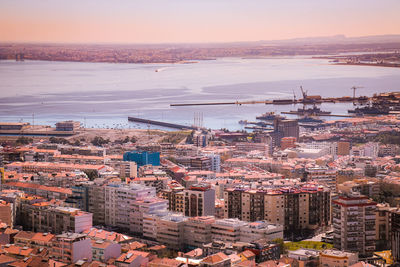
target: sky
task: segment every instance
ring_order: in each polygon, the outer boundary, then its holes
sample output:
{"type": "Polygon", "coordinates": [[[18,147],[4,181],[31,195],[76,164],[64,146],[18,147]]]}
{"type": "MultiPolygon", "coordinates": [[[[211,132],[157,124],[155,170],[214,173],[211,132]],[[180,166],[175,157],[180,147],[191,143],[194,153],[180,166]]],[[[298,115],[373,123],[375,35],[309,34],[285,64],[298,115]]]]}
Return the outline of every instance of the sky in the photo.
{"type": "Polygon", "coordinates": [[[193,43],[274,40],[343,34],[349,37],[373,35],[400,34],[400,0],[226,0],[0,0],[0,42],[41,42],[72,43],[193,43]]]}

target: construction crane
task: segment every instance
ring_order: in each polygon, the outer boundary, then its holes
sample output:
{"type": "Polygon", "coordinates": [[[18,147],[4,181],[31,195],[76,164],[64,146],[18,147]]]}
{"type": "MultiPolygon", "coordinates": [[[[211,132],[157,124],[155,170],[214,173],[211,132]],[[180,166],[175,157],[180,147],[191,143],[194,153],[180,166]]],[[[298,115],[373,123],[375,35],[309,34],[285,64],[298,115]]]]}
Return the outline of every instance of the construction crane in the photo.
{"type": "Polygon", "coordinates": [[[349,89],[353,90],[353,99],[355,99],[356,90],[359,88],[364,88],[361,86],[354,86],[349,89]]]}

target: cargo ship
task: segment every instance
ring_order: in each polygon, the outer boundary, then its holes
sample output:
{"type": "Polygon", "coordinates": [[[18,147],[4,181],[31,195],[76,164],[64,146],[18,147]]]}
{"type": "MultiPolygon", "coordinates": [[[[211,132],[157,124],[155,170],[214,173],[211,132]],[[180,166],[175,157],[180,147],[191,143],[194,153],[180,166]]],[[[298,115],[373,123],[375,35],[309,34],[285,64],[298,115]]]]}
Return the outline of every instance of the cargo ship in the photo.
{"type": "Polygon", "coordinates": [[[260,114],[262,115],[256,117],[256,119],[261,120],[272,121],[276,119],[277,118],[281,118],[283,117],[279,115],[274,113],[275,112],[266,112],[268,113],[260,114]]]}
{"type": "Polygon", "coordinates": [[[305,116],[305,117],[298,119],[298,122],[301,123],[320,123],[324,122],[323,120],[314,118],[312,117],[305,116]]]}
{"type": "Polygon", "coordinates": [[[353,110],[348,110],[348,113],[362,114],[373,115],[385,115],[389,114],[390,109],[389,107],[381,106],[374,106],[374,105],[372,106],[358,107],[353,110]]]}
{"type": "Polygon", "coordinates": [[[329,115],[332,113],[329,111],[323,111],[319,108],[314,105],[313,108],[308,108],[302,107],[304,108],[298,108],[297,111],[281,112],[285,114],[300,115],[312,115],[316,116],[321,115],[329,115]]]}

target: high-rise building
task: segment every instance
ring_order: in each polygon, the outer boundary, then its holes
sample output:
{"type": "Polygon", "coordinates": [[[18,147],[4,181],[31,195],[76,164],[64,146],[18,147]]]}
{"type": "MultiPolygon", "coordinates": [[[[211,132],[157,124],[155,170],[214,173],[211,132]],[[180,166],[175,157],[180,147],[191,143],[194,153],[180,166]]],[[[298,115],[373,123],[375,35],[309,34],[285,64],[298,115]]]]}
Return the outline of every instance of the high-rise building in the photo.
{"type": "Polygon", "coordinates": [[[137,184],[132,183],[128,185],[126,184],[110,184],[105,187],[105,224],[111,226],[115,226],[126,231],[130,231],[131,225],[134,221],[134,215],[133,213],[135,201],[139,200],[143,200],[147,198],[152,198],[156,197],[156,188],[148,187],[137,184]]]}
{"type": "Polygon", "coordinates": [[[339,198],[332,201],[332,218],[334,233],[334,246],[336,249],[353,252],[358,252],[361,257],[366,257],[371,256],[375,250],[375,219],[376,203],[364,196],[353,194],[355,195],[341,196],[339,198]]]}
{"type": "Polygon", "coordinates": [[[166,200],[168,200],[168,208],[170,211],[183,213],[185,210],[185,200],[184,187],[179,184],[180,185],[172,186],[169,188],[161,190],[160,195],[160,197],[166,200]]]}
{"type": "Polygon", "coordinates": [[[295,137],[297,140],[299,137],[299,128],[298,121],[296,120],[292,120],[276,118],[274,122],[274,131],[275,131],[283,133],[283,137],[295,137]]]}
{"type": "Polygon", "coordinates": [[[185,196],[185,215],[190,217],[203,216],[214,216],[215,210],[215,190],[211,188],[210,184],[198,184],[191,186],[188,190],[184,190],[185,196]]]}
{"type": "Polygon", "coordinates": [[[400,209],[396,209],[391,211],[391,244],[392,254],[394,262],[400,262],[400,209]]]}
{"type": "Polygon", "coordinates": [[[350,154],[350,142],[344,141],[338,141],[337,144],[337,155],[344,156],[345,156],[350,154]]]}
{"type": "Polygon", "coordinates": [[[160,152],[154,152],[142,151],[134,150],[136,151],[132,151],[124,153],[123,158],[124,161],[132,161],[136,162],[137,166],[140,167],[146,165],[160,166],[160,152]]]}
{"type": "Polygon", "coordinates": [[[224,218],[238,218],[245,221],[254,221],[265,220],[275,224],[280,224],[284,226],[285,236],[292,237],[297,234],[301,234],[302,230],[313,230],[330,225],[330,191],[327,187],[319,186],[312,184],[305,184],[300,187],[285,187],[274,189],[264,189],[252,190],[241,188],[227,188],[224,192],[224,218]]]}

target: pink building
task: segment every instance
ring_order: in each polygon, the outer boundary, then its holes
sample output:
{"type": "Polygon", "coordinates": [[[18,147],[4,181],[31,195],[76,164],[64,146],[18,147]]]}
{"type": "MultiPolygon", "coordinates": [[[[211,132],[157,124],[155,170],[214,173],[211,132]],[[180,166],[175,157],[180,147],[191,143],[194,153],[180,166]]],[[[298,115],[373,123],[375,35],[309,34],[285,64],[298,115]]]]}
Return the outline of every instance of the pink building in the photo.
{"type": "Polygon", "coordinates": [[[58,235],[54,238],[52,243],[51,256],[55,259],[64,262],[70,263],[74,263],[80,260],[85,260],[91,262],[92,260],[92,247],[91,240],[83,234],[73,233],[63,233],[65,234],[58,235]]]}

